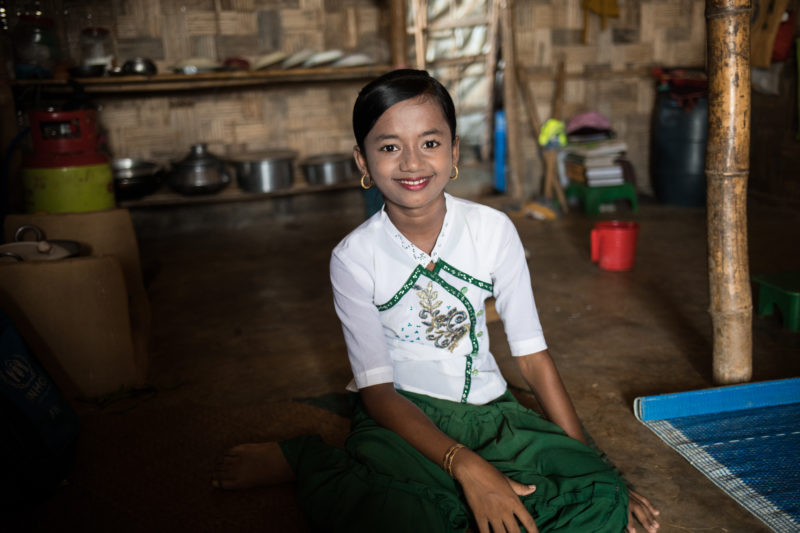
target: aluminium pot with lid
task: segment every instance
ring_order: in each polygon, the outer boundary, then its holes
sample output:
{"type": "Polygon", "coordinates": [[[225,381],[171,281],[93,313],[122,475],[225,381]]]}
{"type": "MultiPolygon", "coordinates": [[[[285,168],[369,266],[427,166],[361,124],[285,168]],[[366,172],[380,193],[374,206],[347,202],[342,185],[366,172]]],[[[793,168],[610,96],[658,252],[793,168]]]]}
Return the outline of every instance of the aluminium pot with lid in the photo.
{"type": "Polygon", "coordinates": [[[46,239],[43,231],[37,226],[30,224],[19,226],[14,233],[14,242],[7,243],[0,246],[0,263],[11,262],[52,261],[78,256],[82,250],[81,244],[75,241],[65,240],[46,239]],[[31,231],[34,235],[34,240],[24,240],[25,234],[31,231]]]}
{"type": "Polygon", "coordinates": [[[290,188],[294,185],[294,174],[293,163],[298,153],[290,150],[272,150],[263,152],[245,154],[232,157],[231,161],[235,169],[239,187],[243,190],[251,192],[270,192],[290,188]]]}
{"type": "Polygon", "coordinates": [[[346,153],[335,153],[331,154],[322,154],[311,156],[303,160],[300,165],[310,185],[332,185],[353,180],[357,177],[357,169],[352,154],[346,153]]]}
{"type": "Polygon", "coordinates": [[[209,152],[205,143],[200,143],[192,146],[189,154],[182,160],[173,164],[168,177],[168,184],[174,190],[182,194],[208,194],[218,192],[226,187],[231,181],[231,174],[225,162],[220,158],[209,152]]]}

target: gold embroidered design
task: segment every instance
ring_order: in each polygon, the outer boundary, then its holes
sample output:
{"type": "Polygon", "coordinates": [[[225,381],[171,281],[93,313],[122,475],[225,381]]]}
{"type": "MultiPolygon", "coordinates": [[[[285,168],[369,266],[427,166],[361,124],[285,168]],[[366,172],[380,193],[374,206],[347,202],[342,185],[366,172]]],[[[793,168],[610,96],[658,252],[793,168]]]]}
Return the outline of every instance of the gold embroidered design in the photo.
{"type": "Polygon", "coordinates": [[[419,313],[419,317],[423,320],[422,324],[426,326],[426,339],[434,342],[435,346],[439,348],[446,348],[452,353],[457,346],[458,342],[470,331],[470,325],[466,311],[460,311],[453,307],[446,312],[442,312],[440,308],[442,301],[437,299],[439,294],[433,287],[433,282],[429,282],[423,290],[420,285],[415,285],[422,310],[419,313]]]}

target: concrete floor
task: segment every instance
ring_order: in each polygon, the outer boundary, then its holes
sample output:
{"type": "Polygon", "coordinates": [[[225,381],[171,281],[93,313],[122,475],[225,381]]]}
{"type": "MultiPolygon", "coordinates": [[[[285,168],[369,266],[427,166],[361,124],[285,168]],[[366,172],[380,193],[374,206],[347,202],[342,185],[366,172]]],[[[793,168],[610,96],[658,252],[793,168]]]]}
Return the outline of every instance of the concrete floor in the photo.
{"type": "MultiPolygon", "coordinates": [[[[134,212],[154,324],[150,382],[160,393],[147,401],[150,410],[233,409],[255,438],[264,438],[254,414],[267,405],[287,406],[298,399],[341,393],[350,376],[342,335],[332,305],[327,268],[331,248],[364,218],[360,194],[354,191],[274,201],[134,212]]],[[[703,209],[668,207],[645,201],[637,214],[624,210],[600,217],[636,220],[641,226],[634,271],[619,273],[604,272],[589,260],[589,232],[596,220],[578,212],[547,222],[513,216],[530,257],[535,296],[548,343],[587,430],[629,481],[661,510],[661,532],[753,532],[769,530],[682,459],[633,417],[632,402],[638,396],[711,387],[711,327],[708,312],[705,213],[703,209]]],[[[749,206],[751,273],[800,269],[797,230],[800,226],[799,212],[752,199],[749,206]]],[[[800,376],[800,335],[786,331],[776,318],[754,319],[754,381],[800,376]]],[[[512,384],[523,386],[513,368],[499,321],[490,327],[493,350],[512,384]]],[[[285,519],[285,509],[264,511],[262,502],[257,515],[269,531],[305,531],[302,523],[285,519]],[[294,526],[276,526],[281,516],[294,526]]],[[[210,456],[235,443],[241,435],[220,437],[211,429],[203,435],[185,435],[185,439],[213,439],[210,456]]],[[[223,514],[242,502],[253,495],[210,495],[223,514]]],[[[100,518],[85,518],[83,531],[103,530],[100,518]]],[[[89,408],[83,415],[103,426],[106,415],[89,408]]],[[[502,208],[506,198],[483,196],[480,201],[502,208]]],[[[199,531],[233,531],[207,522],[199,531]]],[[[332,432],[341,437],[347,425],[335,421],[332,432]]],[[[209,456],[196,470],[208,469],[214,460],[209,456]]],[[[54,514],[60,505],[49,504],[48,511],[54,514]]],[[[191,474],[204,481],[207,472],[191,474]]],[[[277,420],[286,413],[271,413],[277,420]]],[[[274,430],[267,437],[281,438],[274,430]]]]}

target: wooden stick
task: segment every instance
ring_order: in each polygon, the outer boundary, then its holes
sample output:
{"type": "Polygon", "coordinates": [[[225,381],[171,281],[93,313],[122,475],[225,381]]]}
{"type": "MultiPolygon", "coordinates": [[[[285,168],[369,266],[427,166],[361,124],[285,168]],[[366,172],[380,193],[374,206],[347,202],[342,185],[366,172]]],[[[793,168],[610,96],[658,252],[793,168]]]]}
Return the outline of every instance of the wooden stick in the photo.
{"type": "Polygon", "coordinates": [[[551,117],[559,120],[563,119],[562,112],[563,114],[563,99],[565,76],[565,64],[563,59],[558,63],[552,103],[551,117]]]}
{"type": "Polygon", "coordinates": [[[518,65],[517,68],[517,76],[527,111],[532,130],[533,137],[537,140],[537,146],[538,144],[538,136],[541,129],[541,121],[539,116],[534,94],[530,86],[530,82],[528,74],[518,65]]]}
{"type": "Polygon", "coordinates": [[[406,41],[406,0],[390,0],[390,21],[391,27],[390,31],[391,49],[391,59],[393,67],[404,67],[408,65],[408,61],[406,41]]]}
{"type": "Polygon", "coordinates": [[[488,33],[489,51],[487,57],[486,75],[488,80],[488,92],[485,115],[486,127],[481,152],[482,160],[487,161],[490,157],[494,134],[495,83],[497,67],[498,38],[499,14],[500,0],[491,0],[490,11],[490,19],[488,33]]]}
{"type": "Polygon", "coordinates": [[[221,53],[222,28],[221,19],[222,6],[221,5],[221,0],[214,0],[214,6],[215,22],[216,34],[214,38],[214,42],[216,58],[220,63],[224,60],[221,53]]]}
{"type": "Polygon", "coordinates": [[[750,0],[706,0],[709,86],[709,123],[706,159],[709,279],[710,285],[710,311],[713,327],[713,376],[716,383],[727,384],[749,381],[752,376],[752,306],[747,245],[747,183],[749,171],[750,117],[750,0]]]}
{"type": "MultiPolygon", "coordinates": [[[[553,149],[543,149],[539,144],[539,152],[544,164],[544,186],[543,194],[545,198],[552,199],[554,192],[563,212],[567,213],[569,209],[563,189],[559,180],[557,168],[557,152],[553,149]]],[[[525,72],[518,65],[517,70],[520,84],[532,129],[534,138],[538,141],[538,137],[541,130],[541,123],[536,106],[535,97],[531,89],[525,72]]],[[[562,60],[559,64],[553,100],[553,118],[558,118],[563,98],[564,70],[564,64],[562,60]]]]}
{"type": "Polygon", "coordinates": [[[412,0],[412,6],[414,10],[414,36],[416,60],[416,69],[425,69],[426,62],[425,51],[425,37],[424,35],[427,18],[427,4],[426,0],[412,0]]]}
{"type": "Polygon", "coordinates": [[[516,107],[517,96],[516,59],[512,18],[513,14],[513,0],[502,0],[501,22],[502,52],[504,63],[504,106],[506,118],[506,128],[509,171],[509,180],[511,195],[516,201],[521,201],[523,196],[520,174],[522,166],[520,140],[516,107]]]}

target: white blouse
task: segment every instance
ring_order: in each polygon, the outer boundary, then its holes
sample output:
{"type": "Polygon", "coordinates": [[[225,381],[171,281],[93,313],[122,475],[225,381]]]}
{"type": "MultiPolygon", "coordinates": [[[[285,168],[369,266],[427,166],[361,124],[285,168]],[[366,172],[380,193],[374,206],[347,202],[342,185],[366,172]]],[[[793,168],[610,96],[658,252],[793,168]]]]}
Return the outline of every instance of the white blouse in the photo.
{"type": "Polygon", "coordinates": [[[521,356],[547,349],[533,296],[530,276],[521,242],[512,221],[503,213],[490,207],[446,195],[446,214],[438,239],[430,255],[417,248],[398,231],[382,209],[343,239],[333,251],[330,267],[335,309],[341,321],[354,380],[348,388],[353,389],[391,382],[398,389],[453,401],[484,404],[503,394],[507,385],[490,350],[484,303],[487,298],[494,296],[496,308],[503,322],[512,355],[521,356]],[[432,272],[424,268],[432,261],[435,266],[432,272]]]}

